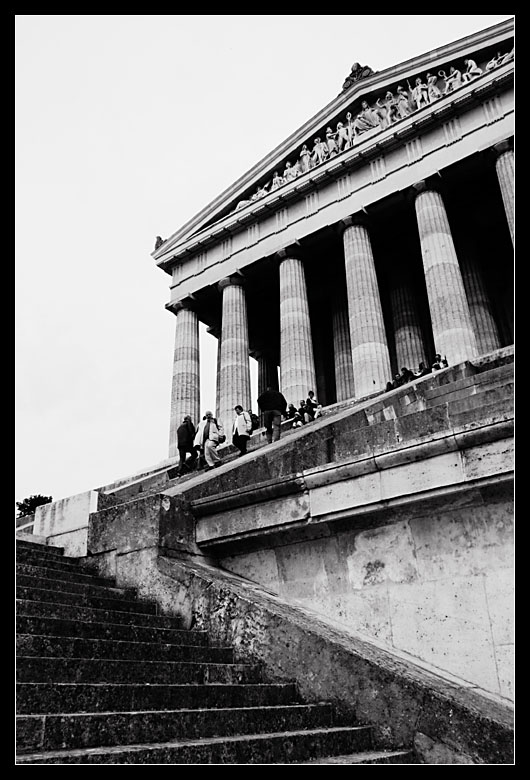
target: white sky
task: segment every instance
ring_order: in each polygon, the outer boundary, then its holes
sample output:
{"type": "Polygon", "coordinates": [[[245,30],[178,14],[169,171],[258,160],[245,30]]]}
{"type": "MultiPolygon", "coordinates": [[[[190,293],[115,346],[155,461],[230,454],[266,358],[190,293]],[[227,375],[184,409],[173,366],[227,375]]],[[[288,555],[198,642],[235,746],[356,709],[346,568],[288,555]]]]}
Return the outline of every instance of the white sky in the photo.
{"type": "MultiPolygon", "coordinates": [[[[169,297],[169,276],[157,268],[151,256],[156,235],[170,235],[339,93],[354,60],[378,71],[512,17],[507,15],[20,15],[16,18],[16,501],[40,492],[57,499],[103,485],[155,464],[167,457],[174,326],[174,316],[163,308],[169,297]]],[[[215,406],[215,339],[201,331],[201,409],[215,406]]],[[[257,396],[253,371],[253,399],[257,396]]]]}

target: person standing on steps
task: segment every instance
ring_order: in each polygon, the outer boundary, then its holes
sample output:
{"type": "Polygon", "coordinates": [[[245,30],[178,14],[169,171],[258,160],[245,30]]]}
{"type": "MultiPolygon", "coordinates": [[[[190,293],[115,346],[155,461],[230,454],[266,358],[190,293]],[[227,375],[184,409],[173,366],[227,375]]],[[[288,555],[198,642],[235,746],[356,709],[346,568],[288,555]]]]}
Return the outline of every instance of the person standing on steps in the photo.
{"type": "Polygon", "coordinates": [[[268,443],[279,440],[281,435],[281,418],[286,414],[287,402],[282,393],[272,388],[272,386],[268,386],[264,392],[257,399],[258,406],[264,417],[264,423],[268,443]]]}
{"type": "Polygon", "coordinates": [[[234,419],[232,430],[232,442],[240,451],[240,456],[247,454],[247,446],[252,430],[252,422],[249,413],[245,411],[241,405],[236,405],[235,408],[236,415],[234,419]]]}
{"type": "Polygon", "coordinates": [[[223,427],[215,418],[212,411],[206,411],[204,416],[198,427],[194,442],[195,447],[200,447],[204,454],[208,470],[221,465],[221,460],[217,450],[218,444],[223,442],[225,439],[223,427]]]}

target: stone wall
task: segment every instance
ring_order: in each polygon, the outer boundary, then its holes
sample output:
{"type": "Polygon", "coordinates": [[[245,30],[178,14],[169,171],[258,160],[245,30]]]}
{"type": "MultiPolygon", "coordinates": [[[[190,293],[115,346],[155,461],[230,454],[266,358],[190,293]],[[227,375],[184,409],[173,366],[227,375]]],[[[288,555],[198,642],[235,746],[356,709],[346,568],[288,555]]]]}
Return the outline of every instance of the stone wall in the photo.
{"type": "Polygon", "coordinates": [[[34,534],[47,538],[47,543],[54,546],[63,547],[66,555],[77,557],[86,555],[87,549],[87,536],[90,512],[96,512],[98,505],[98,493],[94,489],[59,500],[37,507],[35,514],[35,520],[33,530],[34,534]]]}
{"type": "Polygon", "coordinates": [[[387,647],[402,651],[448,676],[454,675],[466,684],[512,699],[513,659],[513,510],[511,484],[472,491],[455,501],[449,499],[400,510],[372,519],[370,528],[326,527],[323,538],[273,544],[268,547],[220,558],[221,566],[265,587],[288,601],[310,609],[331,625],[336,625],[356,636],[365,636],[387,647]]]}

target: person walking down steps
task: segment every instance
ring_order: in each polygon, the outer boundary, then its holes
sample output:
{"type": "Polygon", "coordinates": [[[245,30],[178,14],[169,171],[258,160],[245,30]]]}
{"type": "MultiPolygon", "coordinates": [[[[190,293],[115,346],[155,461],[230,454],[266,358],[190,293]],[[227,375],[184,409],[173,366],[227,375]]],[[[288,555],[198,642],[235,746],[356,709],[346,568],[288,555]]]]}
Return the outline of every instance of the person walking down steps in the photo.
{"type": "Polygon", "coordinates": [[[236,405],[234,409],[236,413],[233,424],[232,431],[232,443],[240,450],[240,456],[247,454],[247,446],[252,430],[252,421],[249,413],[245,411],[241,405],[236,405]]]}
{"type": "Polygon", "coordinates": [[[205,458],[208,470],[221,465],[221,460],[217,450],[218,444],[225,442],[225,438],[223,427],[214,417],[212,411],[206,411],[204,416],[198,427],[194,442],[195,447],[199,447],[203,453],[205,458]]]}

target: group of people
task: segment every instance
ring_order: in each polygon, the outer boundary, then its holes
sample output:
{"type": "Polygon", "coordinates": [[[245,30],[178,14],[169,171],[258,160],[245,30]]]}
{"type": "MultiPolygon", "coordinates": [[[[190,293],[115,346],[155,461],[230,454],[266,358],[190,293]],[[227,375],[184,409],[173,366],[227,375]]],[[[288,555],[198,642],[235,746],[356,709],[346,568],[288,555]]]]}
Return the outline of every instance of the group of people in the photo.
{"type": "MultiPolygon", "coordinates": [[[[179,467],[178,472],[180,476],[202,467],[211,470],[221,465],[221,459],[217,450],[218,446],[226,441],[226,435],[222,423],[215,418],[212,411],[208,410],[198,425],[194,425],[191,415],[186,414],[177,429],[177,446],[179,454],[179,467]]],[[[314,391],[310,390],[307,399],[302,399],[298,409],[292,403],[288,405],[282,393],[270,386],[257,399],[259,409],[262,414],[266,437],[269,444],[280,439],[282,418],[293,419],[293,428],[310,422],[322,415],[322,407],[316,399],[314,391]]],[[[235,413],[231,429],[232,443],[239,451],[239,456],[246,455],[248,442],[253,431],[259,425],[257,416],[239,404],[234,409],[235,413]]]]}
{"type": "Polygon", "coordinates": [[[416,78],[413,87],[407,80],[408,90],[401,85],[397,87],[395,96],[391,90],[386,91],[384,98],[379,97],[373,106],[363,99],[359,113],[355,116],[348,112],[344,120],[337,123],[335,131],[329,125],[323,134],[325,138],[318,136],[314,138],[312,151],[304,144],[295,163],[286,162],[283,174],[275,170],[272,180],[263,185],[259,185],[250,199],[242,200],[237,204],[236,211],[253,202],[260,199],[334,156],[352,147],[359,136],[365,132],[374,128],[385,129],[391,125],[452,92],[481,75],[509,62],[514,56],[514,48],[510,52],[504,53],[498,52],[486,65],[484,70],[471,58],[465,58],[462,67],[450,66],[448,74],[443,70],[439,70],[437,75],[429,72],[425,76],[423,81],[421,77],[416,78]]]}
{"type": "Polygon", "coordinates": [[[420,362],[418,366],[418,370],[415,372],[406,367],[401,367],[401,373],[396,374],[392,382],[387,382],[385,392],[395,389],[407,383],[416,379],[427,375],[435,371],[448,367],[448,362],[445,355],[443,359],[440,354],[436,353],[435,359],[430,368],[425,366],[424,362],[420,362]]]}
{"type": "MultiPolygon", "coordinates": [[[[195,427],[190,414],[185,415],[177,430],[177,446],[179,454],[179,476],[183,475],[203,466],[208,470],[212,469],[221,465],[221,459],[217,450],[218,446],[226,441],[226,436],[222,423],[215,418],[212,411],[208,409],[199,424],[195,427]]],[[[240,451],[241,455],[246,454],[246,447],[254,426],[252,412],[246,410],[240,405],[236,405],[234,409],[235,414],[232,427],[232,442],[240,451]]]]}

